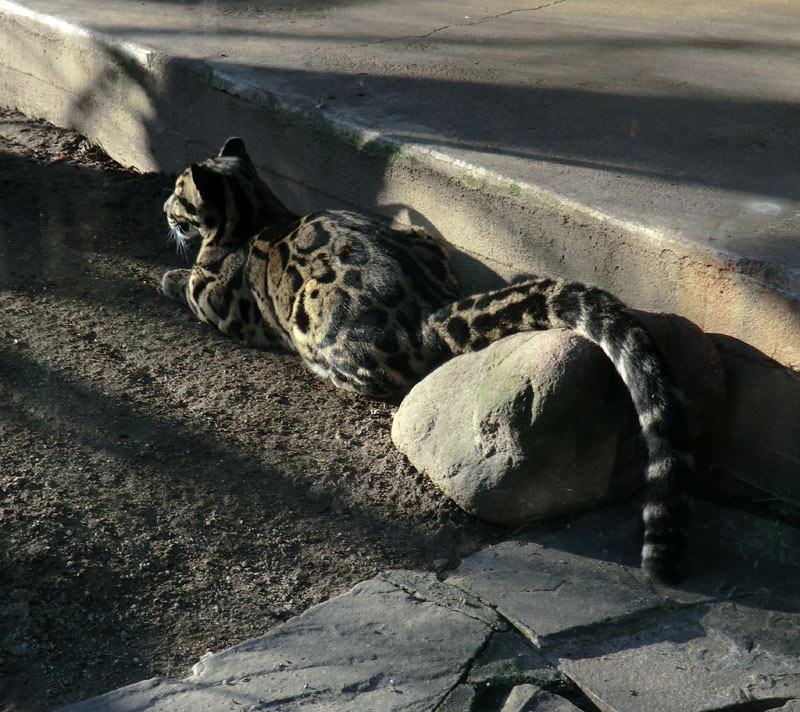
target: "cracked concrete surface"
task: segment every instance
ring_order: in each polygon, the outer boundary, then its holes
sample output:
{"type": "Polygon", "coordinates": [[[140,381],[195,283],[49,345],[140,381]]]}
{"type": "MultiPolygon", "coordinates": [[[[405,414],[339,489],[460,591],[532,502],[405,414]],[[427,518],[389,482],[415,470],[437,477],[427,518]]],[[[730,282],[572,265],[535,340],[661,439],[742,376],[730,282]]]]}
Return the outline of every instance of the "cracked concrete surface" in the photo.
{"type": "MultiPolygon", "coordinates": [[[[422,34],[407,35],[378,40],[364,44],[354,45],[354,47],[366,47],[394,42],[401,42],[409,40],[422,39],[428,38],[436,34],[453,28],[470,27],[478,25],[498,19],[503,18],[519,13],[533,12],[558,5],[568,1],[569,0],[554,0],[556,1],[529,8],[520,8],[482,17],[477,20],[469,22],[462,22],[447,24],[429,31],[422,34]]],[[[469,17],[465,15],[465,20],[469,17]]]]}

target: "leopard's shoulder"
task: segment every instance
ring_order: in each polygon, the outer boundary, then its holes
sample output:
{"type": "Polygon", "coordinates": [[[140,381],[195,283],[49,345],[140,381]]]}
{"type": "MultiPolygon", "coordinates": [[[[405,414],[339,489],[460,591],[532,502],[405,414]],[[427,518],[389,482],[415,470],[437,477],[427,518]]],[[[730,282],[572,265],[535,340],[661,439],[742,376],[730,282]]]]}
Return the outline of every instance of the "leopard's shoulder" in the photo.
{"type": "Polygon", "coordinates": [[[420,227],[392,227],[358,213],[342,210],[327,210],[311,213],[281,228],[269,228],[254,238],[246,270],[253,292],[280,302],[285,315],[302,290],[319,290],[327,293],[340,292],[348,295],[353,303],[366,308],[377,306],[395,307],[405,299],[414,299],[422,310],[434,309],[461,296],[462,291],[447,252],[440,242],[420,227]]]}

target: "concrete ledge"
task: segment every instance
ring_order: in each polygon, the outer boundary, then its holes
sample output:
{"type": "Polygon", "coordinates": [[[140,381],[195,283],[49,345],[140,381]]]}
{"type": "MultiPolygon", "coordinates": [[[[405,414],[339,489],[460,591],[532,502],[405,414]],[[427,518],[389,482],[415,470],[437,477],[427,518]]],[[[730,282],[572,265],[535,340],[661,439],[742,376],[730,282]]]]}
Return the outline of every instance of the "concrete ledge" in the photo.
{"type": "MultiPolygon", "coordinates": [[[[636,308],[679,312],[708,331],[723,333],[750,344],[786,366],[800,371],[800,307],[797,266],[765,262],[707,249],[669,234],[668,230],[626,220],[545,189],[460,160],[442,150],[374,132],[332,112],[271,91],[269,85],[229,69],[198,60],[183,60],[61,21],[4,0],[0,4],[0,100],[27,113],[83,132],[120,162],[145,171],[174,172],[215,150],[230,134],[244,135],[261,166],[296,210],[333,204],[352,206],[403,221],[422,222],[461,251],[486,264],[502,279],[524,272],[556,274],[595,283],[614,292],[636,308]]],[[[468,276],[478,289],[491,283],[491,274],[476,268],[468,276]]]]}

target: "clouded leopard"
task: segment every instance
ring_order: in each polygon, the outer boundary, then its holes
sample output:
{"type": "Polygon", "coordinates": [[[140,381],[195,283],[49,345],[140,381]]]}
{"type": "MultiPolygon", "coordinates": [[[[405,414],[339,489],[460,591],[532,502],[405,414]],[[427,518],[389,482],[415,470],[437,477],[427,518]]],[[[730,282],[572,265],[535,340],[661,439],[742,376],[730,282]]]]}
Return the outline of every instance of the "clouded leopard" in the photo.
{"type": "Polygon", "coordinates": [[[627,386],[636,409],[649,455],[646,476],[648,495],[644,511],[643,569],[652,577],[666,581],[679,579],[690,510],[683,485],[693,466],[687,449],[683,411],[652,338],[613,295],[588,285],[540,277],[478,295],[464,296],[446,252],[431,236],[417,228],[393,229],[357,213],[336,210],[322,211],[300,217],[291,213],[261,180],[240,138],[226,141],[218,156],[190,166],[180,175],[164,207],[173,236],[183,245],[199,237],[200,247],[193,268],[168,271],[162,279],[163,294],[188,306],[200,319],[250,346],[285,348],[296,353],[313,372],[344,389],[382,399],[398,399],[438,364],[458,354],[477,350],[507,335],[526,330],[569,328],[602,348],[627,386]]]}

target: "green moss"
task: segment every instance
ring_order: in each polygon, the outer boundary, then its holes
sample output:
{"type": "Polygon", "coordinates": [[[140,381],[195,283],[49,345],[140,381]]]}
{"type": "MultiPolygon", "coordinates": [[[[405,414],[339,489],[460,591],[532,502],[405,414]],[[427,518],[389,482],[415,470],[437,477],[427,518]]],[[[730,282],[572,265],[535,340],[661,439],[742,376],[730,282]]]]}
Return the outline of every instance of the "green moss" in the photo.
{"type": "Polygon", "coordinates": [[[521,192],[520,186],[515,183],[506,184],[496,183],[491,183],[485,179],[475,177],[470,175],[466,175],[461,178],[464,184],[473,189],[482,192],[518,197],[521,192]]]}
{"type": "Polygon", "coordinates": [[[392,145],[381,139],[366,139],[360,135],[355,137],[354,142],[357,148],[367,154],[383,158],[391,158],[400,153],[400,149],[396,146],[392,145]]]}
{"type": "Polygon", "coordinates": [[[484,180],[478,179],[468,175],[463,177],[463,182],[469,187],[482,192],[486,191],[488,187],[488,183],[484,180]]]}

